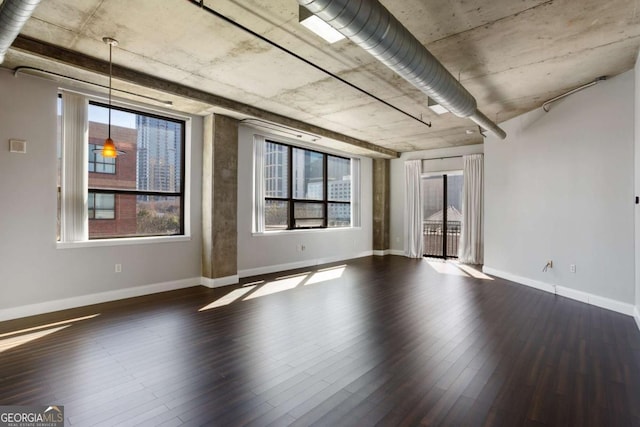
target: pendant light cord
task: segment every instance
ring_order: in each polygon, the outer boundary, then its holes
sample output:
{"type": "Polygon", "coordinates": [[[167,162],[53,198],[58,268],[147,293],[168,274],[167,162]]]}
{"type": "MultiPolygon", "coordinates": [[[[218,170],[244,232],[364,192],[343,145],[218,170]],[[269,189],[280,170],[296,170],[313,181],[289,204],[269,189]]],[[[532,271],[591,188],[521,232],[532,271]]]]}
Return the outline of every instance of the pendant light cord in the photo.
{"type": "Polygon", "coordinates": [[[109,42],[109,98],[108,121],[108,139],[111,139],[111,114],[112,92],[112,52],[113,44],[109,42]]]}

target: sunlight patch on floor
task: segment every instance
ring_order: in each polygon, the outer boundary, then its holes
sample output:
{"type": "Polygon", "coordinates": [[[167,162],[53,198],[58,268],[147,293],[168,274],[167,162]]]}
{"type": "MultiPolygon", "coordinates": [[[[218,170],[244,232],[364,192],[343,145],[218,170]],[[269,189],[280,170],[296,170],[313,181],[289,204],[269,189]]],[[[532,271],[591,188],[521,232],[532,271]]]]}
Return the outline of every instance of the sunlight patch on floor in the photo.
{"type": "Polygon", "coordinates": [[[100,313],[96,313],[96,314],[55,322],[0,334],[0,353],[19,346],[28,343],[66,328],[69,327],[78,322],[94,318],[100,315],[100,313]]]}
{"type": "Polygon", "coordinates": [[[311,271],[307,271],[305,272],[297,273],[289,275],[277,277],[276,278],[275,280],[277,281],[285,279],[294,278],[302,276],[303,278],[313,273],[311,271]]]}
{"type": "Polygon", "coordinates": [[[277,277],[275,280],[267,282],[261,280],[245,284],[201,308],[197,311],[205,311],[219,307],[225,306],[240,300],[245,301],[293,289],[302,284],[306,285],[324,282],[342,277],[347,265],[341,265],[319,269],[316,271],[308,271],[277,277]]]}
{"type": "Polygon", "coordinates": [[[234,290],[213,302],[199,309],[199,311],[204,311],[218,307],[225,306],[239,299],[243,296],[255,289],[257,285],[245,286],[234,290]]]}
{"type": "Polygon", "coordinates": [[[459,268],[464,271],[471,276],[475,278],[487,280],[494,280],[494,279],[473,267],[463,264],[456,264],[458,268],[459,268]]]}
{"type": "Polygon", "coordinates": [[[257,290],[242,300],[248,300],[289,290],[294,288],[304,281],[308,276],[308,274],[299,275],[291,276],[270,282],[266,283],[257,290]]]}
{"type": "Polygon", "coordinates": [[[469,265],[463,264],[455,260],[431,260],[427,259],[427,263],[437,272],[441,274],[474,278],[486,280],[495,280],[476,268],[469,265]]]}
{"type": "Polygon", "coordinates": [[[451,263],[443,261],[435,261],[427,260],[428,264],[438,273],[448,275],[469,277],[469,275],[460,269],[455,265],[451,263]]]}
{"type": "Polygon", "coordinates": [[[243,284],[240,286],[245,287],[254,286],[263,284],[266,281],[262,280],[252,282],[243,284]]]}
{"type": "Polygon", "coordinates": [[[11,337],[9,338],[0,339],[0,353],[5,351],[19,346],[28,343],[66,328],[67,328],[73,325],[67,324],[67,325],[25,334],[11,337]]]}
{"type": "Polygon", "coordinates": [[[319,270],[311,276],[309,280],[305,283],[305,287],[307,285],[318,283],[335,279],[340,278],[346,269],[346,265],[336,266],[319,270]]]}
{"type": "Polygon", "coordinates": [[[100,315],[99,313],[91,315],[50,323],[23,329],[0,334],[0,338],[3,338],[15,335],[20,335],[28,332],[55,327],[55,326],[64,325],[94,318],[100,315]]]}

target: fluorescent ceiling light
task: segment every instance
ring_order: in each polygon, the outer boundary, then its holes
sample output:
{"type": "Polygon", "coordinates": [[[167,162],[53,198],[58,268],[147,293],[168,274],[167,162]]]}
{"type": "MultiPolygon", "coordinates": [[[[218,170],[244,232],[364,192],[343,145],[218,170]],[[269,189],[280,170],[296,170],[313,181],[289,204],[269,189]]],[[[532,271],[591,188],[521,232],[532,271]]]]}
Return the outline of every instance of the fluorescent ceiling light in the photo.
{"type": "Polygon", "coordinates": [[[439,115],[441,115],[449,112],[447,109],[430,98],[428,98],[428,107],[434,112],[439,115]]]}
{"type": "Polygon", "coordinates": [[[334,43],[345,38],[345,36],[321,19],[310,12],[303,6],[299,6],[299,22],[308,29],[325,40],[329,43],[334,43]]]}

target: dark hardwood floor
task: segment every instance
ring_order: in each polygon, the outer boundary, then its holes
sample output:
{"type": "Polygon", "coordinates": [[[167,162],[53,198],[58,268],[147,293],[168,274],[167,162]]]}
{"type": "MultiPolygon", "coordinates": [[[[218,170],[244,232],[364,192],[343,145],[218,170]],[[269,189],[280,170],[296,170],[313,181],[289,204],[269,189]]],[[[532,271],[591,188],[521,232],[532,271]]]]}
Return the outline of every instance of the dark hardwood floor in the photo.
{"type": "Polygon", "coordinates": [[[243,280],[244,286],[210,289],[198,287],[0,323],[0,405],[64,404],[67,426],[121,425],[239,425],[408,426],[412,425],[481,426],[640,426],[640,335],[633,318],[501,280],[466,277],[454,266],[433,264],[454,274],[439,273],[426,261],[391,256],[362,258],[319,271],[315,268],[243,280]]]}

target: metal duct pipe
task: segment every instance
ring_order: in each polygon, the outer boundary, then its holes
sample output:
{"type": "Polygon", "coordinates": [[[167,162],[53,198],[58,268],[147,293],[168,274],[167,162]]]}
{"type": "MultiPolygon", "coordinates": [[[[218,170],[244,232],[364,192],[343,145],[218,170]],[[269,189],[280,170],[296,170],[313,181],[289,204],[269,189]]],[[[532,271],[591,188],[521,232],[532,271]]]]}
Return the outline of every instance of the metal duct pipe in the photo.
{"type": "Polygon", "coordinates": [[[4,62],[5,55],[8,50],[35,9],[41,0],[5,0],[0,6],[0,64],[4,62]]]}
{"type": "Polygon", "coordinates": [[[475,113],[468,117],[471,120],[477,124],[481,127],[491,132],[497,136],[501,139],[506,139],[506,132],[493,122],[480,111],[476,109],[475,113]]]}
{"type": "Polygon", "coordinates": [[[298,3],[323,20],[368,52],[430,97],[458,117],[469,118],[479,125],[502,139],[506,138],[506,133],[477,109],[476,100],[413,35],[377,0],[298,0],[298,3]]]}

